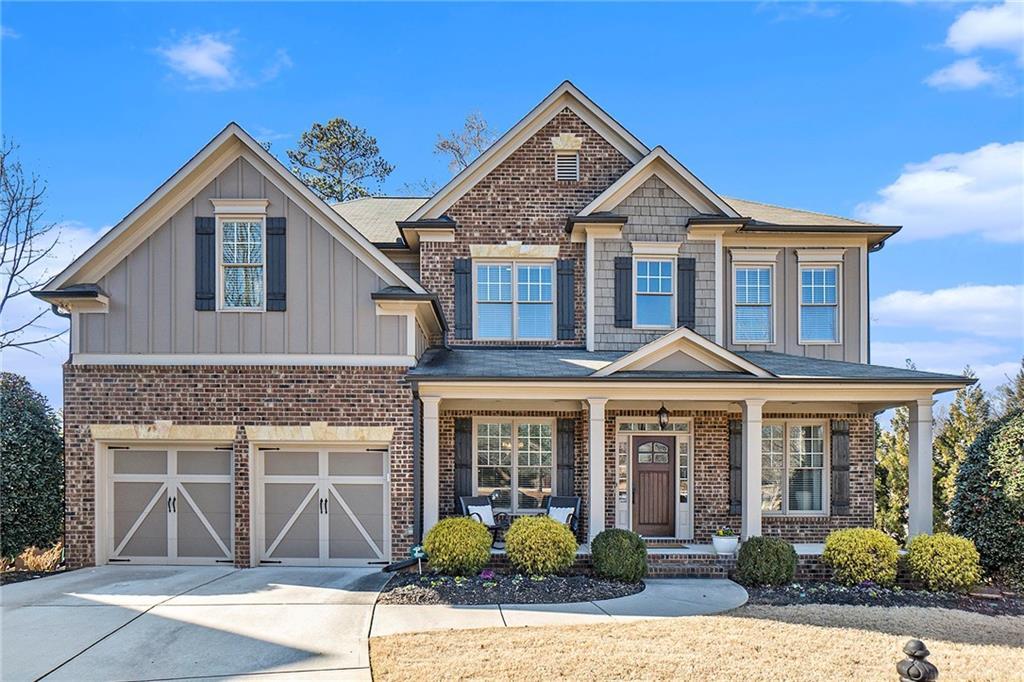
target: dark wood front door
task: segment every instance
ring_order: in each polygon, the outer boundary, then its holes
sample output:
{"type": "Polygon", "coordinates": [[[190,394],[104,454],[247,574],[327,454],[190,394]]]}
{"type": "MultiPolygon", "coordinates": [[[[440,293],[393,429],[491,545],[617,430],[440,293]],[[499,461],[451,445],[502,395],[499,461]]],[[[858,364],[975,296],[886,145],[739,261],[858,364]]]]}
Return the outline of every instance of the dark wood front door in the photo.
{"type": "Polygon", "coordinates": [[[633,530],[642,535],[672,537],[675,531],[674,489],[675,473],[675,438],[670,436],[643,436],[633,437],[633,462],[634,476],[633,499],[633,530]]]}

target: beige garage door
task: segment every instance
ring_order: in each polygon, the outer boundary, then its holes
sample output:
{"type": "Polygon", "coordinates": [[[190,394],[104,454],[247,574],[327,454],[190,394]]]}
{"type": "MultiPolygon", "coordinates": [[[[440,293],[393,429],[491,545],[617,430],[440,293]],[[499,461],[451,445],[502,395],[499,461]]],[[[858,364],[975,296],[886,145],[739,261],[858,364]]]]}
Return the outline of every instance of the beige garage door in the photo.
{"type": "Polygon", "coordinates": [[[109,486],[111,519],[109,525],[111,551],[108,560],[112,563],[230,563],[232,559],[232,495],[231,450],[110,448],[112,460],[109,486]]]}
{"type": "Polygon", "coordinates": [[[386,453],[369,451],[349,452],[327,450],[294,450],[260,449],[262,472],[262,493],[260,562],[266,564],[323,565],[361,564],[386,560],[388,527],[386,453]]]}

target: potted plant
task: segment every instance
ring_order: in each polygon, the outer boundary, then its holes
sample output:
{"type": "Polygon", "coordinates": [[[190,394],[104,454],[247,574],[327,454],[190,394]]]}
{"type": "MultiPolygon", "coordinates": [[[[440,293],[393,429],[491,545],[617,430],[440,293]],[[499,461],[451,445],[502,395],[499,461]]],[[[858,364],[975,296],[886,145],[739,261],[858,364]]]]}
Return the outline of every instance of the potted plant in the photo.
{"type": "Polygon", "coordinates": [[[712,537],[712,543],[716,554],[721,555],[734,555],[737,550],[739,538],[735,532],[730,527],[726,526],[718,529],[712,537]]]}

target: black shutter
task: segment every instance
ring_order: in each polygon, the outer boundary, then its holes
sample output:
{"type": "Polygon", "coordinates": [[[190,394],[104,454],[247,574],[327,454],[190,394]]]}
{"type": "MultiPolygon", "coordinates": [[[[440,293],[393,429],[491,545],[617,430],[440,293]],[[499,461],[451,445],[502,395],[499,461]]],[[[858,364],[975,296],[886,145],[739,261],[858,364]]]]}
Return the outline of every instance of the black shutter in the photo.
{"type": "Polygon", "coordinates": [[[212,311],[216,309],[216,220],[212,217],[195,217],[195,310],[204,311],[212,311]]]}
{"type": "Polygon", "coordinates": [[[615,258],[615,327],[622,328],[632,328],[632,258],[628,256],[615,258]]]}
{"type": "Polygon", "coordinates": [[[455,339],[472,339],[472,261],[468,258],[455,258],[454,263],[454,294],[455,316],[455,339]]]}
{"type": "Polygon", "coordinates": [[[575,261],[570,259],[557,261],[557,294],[558,302],[557,321],[558,325],[556,337],[560,340],[571,340],[575,338],[575,310],[574,287],[574,273],[575,261]]]}
{"type": "Polygon", "coordinates": [[[266,222],[267,250],[267,291],[266,310],[271,311],[286,311],[286,217],[267,217],[266,222]]]}
{"type": "Polygon", "coordinates": [[[677,315],[677,326],[693,329],[695,324],[695,258],[677,258],[678,282],[677,315]]]}
{"type": "Polygon", "coordinates": [[[741,420],[729,420],[729,476],[730,502],[729,513],[735,515],[741,514],[742,510],[742,448],[743,430],[741,420]]]}
{"type": "Polygon", "coordinates": [[[557,419],[557,475],[553,494],[560,496],[574,496],[574,472],[575,452],[574,445],[576,419],[557,419]]]}
{"type": "Polygon", "coordinates": [[[455,418],[455,469],[454,492],[455,496],[454,507],[457,513],[461,513],[460,497],[473,495],[472,472],[472,418],[455,418]]]}
{"type": "Polygon", "coordinates": [[[831,420],[831,514],[836,515],[850,515],[850,484],[849,425],[847,420],[831,420]]]}

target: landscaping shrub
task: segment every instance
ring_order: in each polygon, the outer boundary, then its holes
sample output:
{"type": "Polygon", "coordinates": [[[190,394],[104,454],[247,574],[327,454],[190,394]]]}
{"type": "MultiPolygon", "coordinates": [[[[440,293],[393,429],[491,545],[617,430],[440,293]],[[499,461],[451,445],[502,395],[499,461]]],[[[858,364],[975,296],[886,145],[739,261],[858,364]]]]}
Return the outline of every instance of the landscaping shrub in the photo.
{"type": "Polygon", "coordinates": [[[951,528],[956,534],[972,540],[979,554],[982,566],[990,573],[1000,573],[1006,576],[1020,576],[1024,586],[1024,507],[1024,412],[1015,412],[995,422],[981,432],[967,451],[956,478],[956,487],[951,506],[951,528]]]}
{"type": "Polygon", "coordinates": [[[832,568],[834,581],[846,585],[855,585],[869,580],[883,586],[892,586],[896,580],[899,557],[899,549],[896,541],[881,531],[867,528],[853,528],[831,532],[826,539],[822,561],[832,568]]]}
{"type": "Polygon", "coordinates": [[[431,567],[439,572],[451,575],[475,575],[486,566],[490,559],[492,539],[490,532],[485,525],[469,517],[452,517],[441,520],[429,530],[423,544],[431,567]]]}
{"type": "Polygon", "coordinates": [[[63,553],[63,545],[60,541],[51,547],[46,549],[31,547],[24,550],[14,561],[14,569],[41,572],[55,571],[61,562],[63,553]]]}
{"type": "Polygon", "coordinates": [[[515,520],[505,535],[506,551],[509,560],[514,568],[530,575],[545,575],[565,571],[573,565],[577,549],[576,539],[566,526],[546,516],[524,516],[515,520]]]}
{"type": "Polygon", "coordinates": [[[797,564],[797,555],[793,546],[788,542],[779,538],[763,537],[750,538],[741,545],[737,560],[737,578],[742,584],[750,586],[782,585],[792,582],[797,564]]]}
{"type": "Polygon", "coordinates": [[[2,456],[0,473],[0,556],[14,557],[27,547],[49,547],[61,538],[63,530],[63,445],[59,418],[43,396],[33,389],[24,377],[4,371],[0,376],[0,452],[2,456]]]}
{"type": "Polygon", "coordinates": [[[980,580],[979,554],[971,540],[945,533],[939,533],[932,535],[919,535],[912,538],[907,545],[906,563],[914,580],[922,584],[927,590],[962,592],[969,590],[980,580]]]}
{"type": "Polygon", "coordinates": [[[639,582],[647,573],[647,553],[646,544],[641,536],[628,530],[620,529],[608,529],[598,534],[591,543],[591,548],[594,571],[600,577],[630,583],[639,582]]]}

